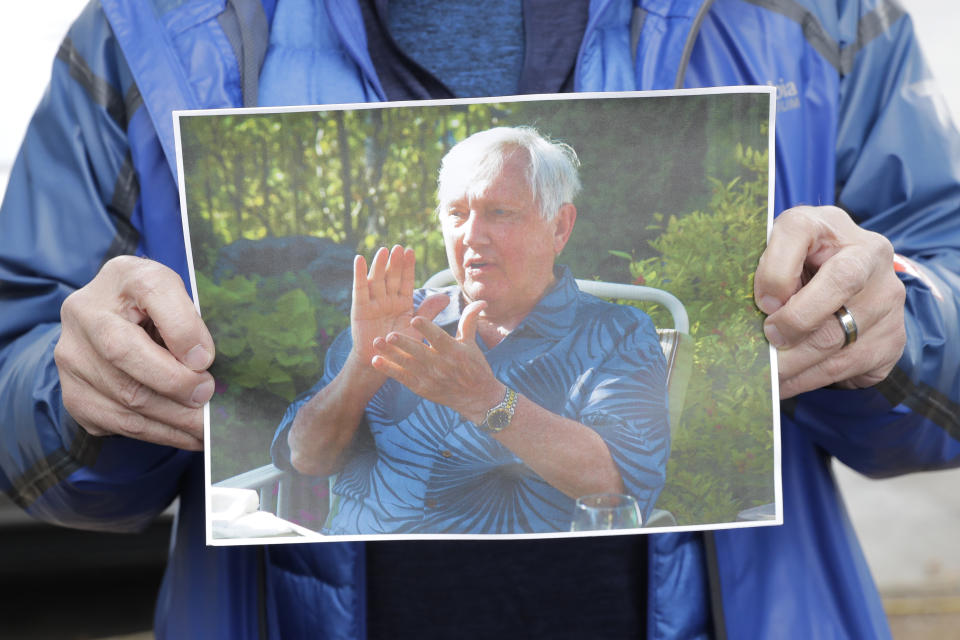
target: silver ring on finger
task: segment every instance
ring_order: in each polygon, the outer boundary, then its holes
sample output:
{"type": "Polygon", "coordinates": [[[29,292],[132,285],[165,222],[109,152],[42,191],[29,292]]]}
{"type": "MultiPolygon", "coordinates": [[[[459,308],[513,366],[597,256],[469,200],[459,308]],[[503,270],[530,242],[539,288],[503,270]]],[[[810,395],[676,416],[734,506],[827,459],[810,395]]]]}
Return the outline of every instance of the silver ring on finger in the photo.
{"type": "Polygon", "coordinates": [[[858,328],[855,320],[846,306],[841,305],[840,309],[833,314],[838,318],[844,333],[844,341],[843,348],[853,343],[858,339],[858,328]]]}

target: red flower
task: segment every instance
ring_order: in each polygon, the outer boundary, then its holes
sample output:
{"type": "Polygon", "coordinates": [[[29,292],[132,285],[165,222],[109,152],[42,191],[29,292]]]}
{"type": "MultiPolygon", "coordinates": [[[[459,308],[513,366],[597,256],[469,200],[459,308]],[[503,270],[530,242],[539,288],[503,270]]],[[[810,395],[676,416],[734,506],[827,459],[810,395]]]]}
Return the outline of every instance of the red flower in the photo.
{"type": "Polygon", "coordinates": [[[633,282],[634,285],[645,285],[646,281],[642,274],[636,277],[633,282]]]}

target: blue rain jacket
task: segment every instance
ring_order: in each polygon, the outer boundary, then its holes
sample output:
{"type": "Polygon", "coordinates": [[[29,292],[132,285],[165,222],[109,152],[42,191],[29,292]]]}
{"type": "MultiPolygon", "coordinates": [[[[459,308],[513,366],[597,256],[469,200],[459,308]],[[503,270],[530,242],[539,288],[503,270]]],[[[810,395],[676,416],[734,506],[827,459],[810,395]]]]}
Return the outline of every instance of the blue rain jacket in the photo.
{"type": "MultiPolygon", "coordinates": [[[[960,459],[958,303],[960,258],[960,144],[914,40],[909,17],[890,0],[593,0],[576,67],[576,89],[597,91],[749,84],[777,84],[776,211],[798,204],[840,204],[865,227],[884,234],[918,269],[905,274],[907,346],[891,377],[870,390],[809,392],[782,408],[783,525],[745,530],[650,535],[648,616],[650,638],[725,637],[868,638],[889,636],[881,604],[830,473],[832,456],[871,477],[956,465],[960,459]]],[[[63,407],[52,351],[59,335],[59,308],[66,295],[90,281],[108,258],[127,252],[152,258],[188,277],[178,205],[171,110],[253,105],[268,23],[248,0],[102,0],[92,2],[72,27],[54,63],[51,83],[26,134],[0,213],[0,488],[36,517],[66,526],[137,531],[179,496],[179,516],[156,617],[158,638],[226,638],[284,637],[361,638],[365,636],[363,543],[205,548],[202,456],[117,437],[93,438],[78,428],[63,407]]],[[[358,6],[346,0],[328,3],[316,51],[323,61],[325,102],[376,101],[384,97],[368,55],[358,6]]],[[[276,3],[263,1],[268,19],[276,3]]]]}

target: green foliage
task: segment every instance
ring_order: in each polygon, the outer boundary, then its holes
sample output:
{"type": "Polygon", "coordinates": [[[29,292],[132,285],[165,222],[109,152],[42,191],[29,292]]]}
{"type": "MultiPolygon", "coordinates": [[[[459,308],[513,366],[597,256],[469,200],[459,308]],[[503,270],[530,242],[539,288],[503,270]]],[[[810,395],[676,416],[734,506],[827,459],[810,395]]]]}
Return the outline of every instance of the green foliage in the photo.
{"type": "MultiPolygon", "coordinates": [[[[673,512],[680,524],[733,521],[740,510],[773,501],[773,444],[769,349],[762,332],[763,316],[753,303],[753,275],[766,238],[767,210],[767,153],[737,146],[736,159],[754,175],[751,180],[735,178],[725,183],[712,178],[713,194],[706,211],[695,211],[683,216],[654,216],[651,227],[662,232],[651,244],[661,255],[638,260],[621,251],[610,251],[613,256],[630,259],[630,272],[636,283],[669,290],[683,302],[691,319],[691,335],[694,340],[694,362],[681,425],[675,428],[666,487],[657,505],[673,512]]],[[[658,326],[670,326],[670,320],[664,309],[645,308],[658,326]]]]}
{"type": "Polygon", "coordinates": [[[606,253],[609,248],[626,252],[639,259],[657,255],[650,243],[660,231],[647,226],[655,213],[682,216],[691,211],[706,210],[713,190],[705,175],[727,182],[737,177],[750,178],[746,169],[736,161],[732,152],[738,143],[757,148],[765,147],[766,139],[761,123],[766,120],[767,97],[760,94],[731,94],[722,96],[664,96],[646,100],[640,108],[630,99],[521,104],[517,109],[530,123],[574,146],[580,159],[583,190],[577,201],[578,216],[575,229],[561,259],[579,276],[591,276],[610,281],[622,281],[625,276],[622,261],[606,253]]]}
{"type": "Polygon", "coordinates": [[[477,104],[450,109],[422,108],[187,117],[180,121],[191,238],[196,269],[203,271],[214,267],[217,249],[241,238],[254,240],[270,236],[311,235],[328,238],[366,254],[382,244],[399,243],[417,248],[419,280],[446,266],[444,250],[435,215],[436,178],[440,160],[454,143],[495,121],[504,105],[477,104]]]}
{"type": "Polygon", "coordinates": [[[206,323],[216,338],[217,356],[211,372],[218,381],[218,394],[212,406],[218,411],[212,423],[214,481],[266,463],[272,429],[280,420],[283,410],[298,394],[311,386],[321,375],[324,354],[333,338],[349,324],[346,315],[322,299],[316,285],[304,274],[286,273],[271,278],[235,276],[218,284],[202,273],[197,273],[198,292],[206,323]]]}

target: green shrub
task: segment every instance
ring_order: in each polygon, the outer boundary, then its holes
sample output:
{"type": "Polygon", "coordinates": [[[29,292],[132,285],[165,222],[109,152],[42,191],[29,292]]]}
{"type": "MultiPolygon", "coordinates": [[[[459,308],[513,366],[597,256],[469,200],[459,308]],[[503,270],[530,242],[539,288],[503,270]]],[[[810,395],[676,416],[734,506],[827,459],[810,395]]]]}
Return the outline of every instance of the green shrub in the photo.
{"type": "Polygon", "coordinates": [[[211,404],[211,430],[212,474],[214,482],[269,462],[269,446],[274,430],[287,406],[297,394],[311,387],[321,377],[325,352],[336,335],[349,324],[347,314],[323,300],[315,284],[307,274],[287,272],[275,277],[235,276],[218,284],[201,273],[197,274],[198,292],[204,319],[217,341],[217,356],[211,371],[217,381],[217,392],[211,404]]]}
{"type": "MultiPolygon", "coordinates": [[[[726,183],[712,180],[714,191],[707,211],[695,211],[683,216],[655,216],[652,227],[662,233],[651,243],[660,256],[638,260],[619,251],[612,254],[630,259],[630,271],[635,283],[665,289],[683,301],[691,320],[690,332],[694,342],[694,362],[681,422],[674,430],[666,487],[657,506],[672,511],[680,524],[734,521],[739,510],[774,501],[773,439],[769,348],[762,332],[763,316],[753,302],[753,275],[765,243],[767,223],[767,153],[737,146],[737,159],[755,177],[745,180],[738,178],[726,183]]],[[[653,317],[656,326],[671,326],[669,315],[662,309],[639,304],[653,317]]]]}

